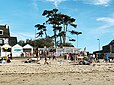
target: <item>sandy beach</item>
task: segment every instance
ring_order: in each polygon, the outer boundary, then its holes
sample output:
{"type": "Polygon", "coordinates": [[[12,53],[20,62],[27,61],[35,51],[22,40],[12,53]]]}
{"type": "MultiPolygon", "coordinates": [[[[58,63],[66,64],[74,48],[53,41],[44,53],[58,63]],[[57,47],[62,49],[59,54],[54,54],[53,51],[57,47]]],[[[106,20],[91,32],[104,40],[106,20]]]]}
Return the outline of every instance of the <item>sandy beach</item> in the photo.
{"type": "Polygon", "coordinates": [[[21,62],[25,60],[23,59],[13,59],[11,63],[1,64],[0,65],[0,85],[114,85],[114,65],[113,63],[109,63],[107,64],[103,62],[99,63],[93,63],[90,65],[77,65],[74,63],[62,60],[57,60],[55,61],[51,60],[50,59],[49,64],[44,65],[44,60],[41,60],[40,64],[34,63],[27,63],[21,62]]]}

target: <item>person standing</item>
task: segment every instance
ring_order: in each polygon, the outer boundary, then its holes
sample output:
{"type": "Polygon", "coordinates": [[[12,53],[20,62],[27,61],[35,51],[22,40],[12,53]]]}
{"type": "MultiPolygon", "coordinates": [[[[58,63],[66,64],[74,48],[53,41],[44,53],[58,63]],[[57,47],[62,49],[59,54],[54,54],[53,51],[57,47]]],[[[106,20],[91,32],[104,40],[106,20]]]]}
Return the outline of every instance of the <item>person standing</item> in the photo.
{"type": "Polygon", "coordinates": [[[106,65],[108,62],[108,58],[109,60],[107,52],[106,54],[105,59],[106,65]]]}
{"type": "Polygon", "coordinates": [[[37,46],[36,50],[35,54],[36,52],[36,57],[38,57],[38,48],[37,46]]]}
{"type": "Polygon", "coordinates": [[[9,56],[10,54],[10,59],[12,59],[12,52],[10,52],[10,53],[9,56]]]}
{"type": "Polygon", "coordinates": [[[45,49],[44,54],[45,61],[44,64],[48,64],[47,59],[47,51],[45,49]]]}
{"type": "Polygon", "coordinates": [[[53,50],[53,60],[56,60],[56,54],[53,50]]]}
{"type": "Polygon", "coordinates": [[[40,64],[39,61],[39,55],[38,46],[36,49],[36,56],[37,60],[36,63],[40,64]]]}

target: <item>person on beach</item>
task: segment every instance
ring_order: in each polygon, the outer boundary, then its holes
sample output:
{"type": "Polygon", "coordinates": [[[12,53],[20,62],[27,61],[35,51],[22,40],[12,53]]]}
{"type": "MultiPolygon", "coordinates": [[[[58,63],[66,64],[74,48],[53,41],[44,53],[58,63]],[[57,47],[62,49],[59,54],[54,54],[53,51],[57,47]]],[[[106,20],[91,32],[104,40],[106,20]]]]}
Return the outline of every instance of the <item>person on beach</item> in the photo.
{"type": "Polygon", "coordinates": [[[47,53],[48,53],[45,49],[44,54],[45,61],[44,64],[48,64],[47,59],[47,53]]]}
{"type": "Polygon", "coordinates": [[[37,46],[36,50],[35,54],[36,52],[36,57],[38,57],[38,48],[37,46]]]}
{"type": "Polygon", "coordinates": [[[99,62],[99,55],[100,54],[96,53],[95,60],[98,64],[99,62]]]}
{"type": "Polygon", "coordinates": [[[39,59],[40,61],[40,54],[38,50],[38,46],[36,49],[36,57],[37,59],[36,63],[40,64],[39,59]]]}
{"type": "Polygon", "coordinates": [[[53,60],[57,60],[55,55],[57,54],[53,51],[53,60]]]}
{"type": "Polygon", "coordinates": [[[66,61],[68,61],[70,57],[70,53],[67,53],[66,57],[66,61]]]}
{"type": "Polygon", "coordinates": [[[33,62],[29,59],[28,58],[25,62],[24,60],[24,63],[29,63],[33,62]]]}
{"type": "Polygon", "coordinates": [[[2,57],[0,60],[1,65],[2,64],[5,64],[6,62],[4,58],[2,57]]]}
{"type": "Polygon", "coordinates": [[[108,62],[108,54],[106,52],[105,61],[107,65],[108,62]]]}
{"type": "Polygon", "coordinates": [[[9,55],[8,53],[8,58],[11,59],[12,59],[12,53],[10,53],[9,55]]]}
{"type": "Polygon", "coordinates": [[[41,64],[40,63],[41,58],[40,60],[40,54],[38,50],[37,62],[37,64],[41,64]]]}
{"type": "Polygon", "coordinates": [[[11,62],[10,59],[10,55],[8,54],[5,59],[6,63],[10,63],[11,62]]]}

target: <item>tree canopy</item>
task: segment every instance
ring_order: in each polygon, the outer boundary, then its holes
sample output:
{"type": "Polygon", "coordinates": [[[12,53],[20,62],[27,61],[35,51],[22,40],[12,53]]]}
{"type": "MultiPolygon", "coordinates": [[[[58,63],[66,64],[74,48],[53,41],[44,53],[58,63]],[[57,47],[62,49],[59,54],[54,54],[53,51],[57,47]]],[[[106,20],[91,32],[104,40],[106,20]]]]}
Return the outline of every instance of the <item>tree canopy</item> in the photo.
{"type": "MultiPolygon", "coordinates": [[[[60,48],[61,47],[62,47],[66,45],[67,32],[72,32],[70,33],[75,34],[74,31],[68,31],[73,29],[70,28],[69,30],[69,26],[73,26],[71,27],[76,28],[77,26],[76,21],[75,23],[76,19],[68,15],[64,14],[60,12],[59,11],[59,10],[55,8],[56,9],[48,10],[44,10],[42,14],[42,16],[45,16],[46,18],[46,22],[45,20],[43,24],[36,24],[35,27],[37,28],[38,32],[36,33],[37,35],[37,37],[42,37],[45,33],[45,40],[48,35],[47,32],[47,26],[45,25],[50,25],[52,27],[53,35],[51,36],[52,40],[54,46],[57,47],[59,43],[60,48]]],[[[40,40],[39,38],[38,42],[40,40]]],[[[44,44],[43,42],[42,44],[44,44]]]]}

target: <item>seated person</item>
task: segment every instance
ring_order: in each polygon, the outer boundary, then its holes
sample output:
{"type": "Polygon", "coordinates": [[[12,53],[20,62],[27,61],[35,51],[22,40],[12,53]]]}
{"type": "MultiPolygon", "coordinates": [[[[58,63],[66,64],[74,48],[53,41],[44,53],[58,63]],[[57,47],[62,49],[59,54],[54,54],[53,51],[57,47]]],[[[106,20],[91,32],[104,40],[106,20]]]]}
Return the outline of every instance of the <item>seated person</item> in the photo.
{"type": "Polygon", "coordinates": [[[28,59],[23,63],[31,63],[31,61],[32,60],[28,59]]]}
{"type": "Polygon", "coordinates": [[[4,59],[2,58],[0,58],[0,62],[1,64],[4,59]]]}
{"type": "Polygon", "coordinates": [[[9,58],[5,60],[7,61],[5,62],[10,63],[11,62],[9,58]]]}

